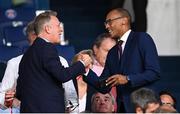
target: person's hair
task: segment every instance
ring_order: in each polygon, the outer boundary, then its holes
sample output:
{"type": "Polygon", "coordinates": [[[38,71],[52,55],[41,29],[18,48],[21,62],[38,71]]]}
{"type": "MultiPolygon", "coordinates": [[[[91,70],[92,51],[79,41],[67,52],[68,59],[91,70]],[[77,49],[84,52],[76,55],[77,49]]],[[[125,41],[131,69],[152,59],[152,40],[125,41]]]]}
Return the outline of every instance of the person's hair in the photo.
{"type": "Polygon", "coordinates": [[[31,33],[35,34],[34,25],[34,21],[30,21],[27,25],[26,30],[25,31],[27,36],[29,36],[30,32],[31,33]]]}
{"type": "Polygon", "coordinates": [[[145,112],[149,103],[159,103],[159,99],[155,92],[153,90],[146,88],[141,88],[139,89],[134,91],[131,95],[131,101],[134,107],[135,110],[137,107],[139,107],[145,112]]]}
{"type": "Polygon", "coordinates": [[[176,107],[176,103],[177,103],[176,99],[172,93],[170,91],[166,90],[163,90],[159,92],[159,96],[164,95],[168,95],[172,98],[174,103],[173,106],[175,109],[176,107]]]}
{"type": "Polygon", "coordinates": [[[99,35],[98,35],[93,44],[94,47],[95,45],[98,49],[100,47],[102,42],[106,39],[108,38],[112,38],[114,40],[109,33],[103,33],[99,35]]]}
{"type": "Polygon", "coordinates": [[[128,20],[129,25],[130,27],[131,21],[131,16],[128,10],[127,10],[123,8],[116,8],[111,11],[117,11],[122,17],[126,17],[128,20]]]}
{"type": "MultiPolygon", "coordinates": [[[[97,93],[98,93],[100,92],[96,92],[92,95],[91,100],[91,105],[93,105],[93,103],[97,93]]],[[[113,95],[110,93],[106,93],[110,95],[112,102],[113,106],[115,104],[115,100],[113,95]]]]}
{"type": "Polygon", "coordinates": [[[36,34],[39,35],[42,30],[43,27],[45,23],[49,22],[51,18],[51,16],[57,16],[57,12],[49,10],[50,11],[46,11],[40,14],[35,18],[34,23],[34,29],[36,34]]]}
{"type": "MultiPolygon", "coordinates": [[[[83,50],[78,53],[75,55],[72,60],[72,64],[74,64],[75,62],[77,62],[78,59],[78,57],[80,54],[86,54],[90,56],[90,58],[92,59],[92,62],[93,62],[93,53],[91,49],[83,50]]],[[[93,63],[92,64],[93,64],[93,63]]]]}

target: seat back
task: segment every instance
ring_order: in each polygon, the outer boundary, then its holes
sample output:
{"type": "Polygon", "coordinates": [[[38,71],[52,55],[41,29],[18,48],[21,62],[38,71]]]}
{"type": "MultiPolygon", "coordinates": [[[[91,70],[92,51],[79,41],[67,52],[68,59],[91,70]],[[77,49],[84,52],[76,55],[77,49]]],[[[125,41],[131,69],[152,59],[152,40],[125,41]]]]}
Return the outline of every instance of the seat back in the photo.
{"type": "Polygon", "coordinates": [[[3,26],[2,31],[4,37],[4,41],[5,45],[9,46],[13,46],[22,47],[27,46],[29,45],[27,37],[25,32],[27,23],[22,22],[18,21],[20,22],[13,22],[7,23],[5,24],[7,25],[3,26]]]}
{"type": "Polygon", "coordinates": [[[0,83],[2,81],[6,67],[6,63],[2,62],[0,62],[0,83]]]}
{"type": "Polygon", "coordinates": [[[1,62],[5,62],[5,63],[12,58],[17,56],[23,54],[23,50],[21,48],[13,46],[9,47],[7,46],[0,46],[0,60],[1,62]]]}
{"type": "Polygon", "coordinates": [[[6,9],[1,8],[0,11],[0,23],[15,21],[21,21],[28,22],[34,19],[35,15],[35,9],[33,8],[22,8],[24,9],[20,8],[16,8],[6,9]]]}
{"type": "Polygon", "coordinates": [[[66,46],[58,45],[56,47],[58,51],[59,56],[61,56],[65,58],[70,65],[73,57],[74,57],[75,53],[75,51],[74,46],[70,45],[64,45],[66,46]]]}

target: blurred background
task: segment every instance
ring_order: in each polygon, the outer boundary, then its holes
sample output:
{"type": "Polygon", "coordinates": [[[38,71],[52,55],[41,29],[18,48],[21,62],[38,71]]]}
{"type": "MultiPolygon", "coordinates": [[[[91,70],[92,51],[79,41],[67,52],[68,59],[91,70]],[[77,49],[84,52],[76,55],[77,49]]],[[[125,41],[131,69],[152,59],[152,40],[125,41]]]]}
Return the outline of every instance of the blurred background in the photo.
{"type": "Polygon", "coordinates": [[[159,89],[166,89],[171,91],[175,96],[177,100],[177,108],[180,112],[180,103],[179,105],[180,98],[177,97],[180,96],[180,28],[180,0],[124,0],[121,3],[121,0],[0,0],[0,60],[1,64],[0,69],[0,81],[2,79],[5,67],[8,60],[25,52],[29,45],[24,31],[25,31],[27,23],[33,19],[39,12],[47,10],[53,10],[58,12],[58,17],[61,22],[63,22],[64,30],[64,35],[59,37],[64,41],[60,44],[57,47],[59,54],[67,59],[70,64],[72,58],[74,54],[84,49],[92,48],[93,41],[98,35],[106,31],[104,25],[105,17],[108,11],[113,8],[118,7],[123,7],[129,10],[132,16],[132,29],[136,31],[141,31],[148,32],[152,37],[156,45],[159,54],[159,58],[161,67],[161,79],[157,85],[159,89]],[[147,3],[142,4],[142,1],[147,3]]]}

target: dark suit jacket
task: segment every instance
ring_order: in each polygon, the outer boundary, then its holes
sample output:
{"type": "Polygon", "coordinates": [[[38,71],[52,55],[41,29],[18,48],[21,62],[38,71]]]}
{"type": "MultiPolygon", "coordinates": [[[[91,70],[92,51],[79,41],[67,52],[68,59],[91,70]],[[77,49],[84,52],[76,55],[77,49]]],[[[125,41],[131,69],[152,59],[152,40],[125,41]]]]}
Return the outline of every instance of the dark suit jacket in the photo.
{"type": "Polygon", "coordinates": [[[20,63],[19,70],[19,77],[17,83],[17,96],[21,101],[21,107],[20,111],[23,112],[65,112],[64,95],[64,90],[62,87],[62,83],[66,82],[74,77],[79,75],[85,72],[85,70],[84,65],[80,62],[78,62],[68,68],[64,68],[60,62],[59,57],[57,51],[55,47],[56,46],[51,43],[49,43],[44,40],[40,38],[37,38],[34,42],[32,46],[27,50],[22,59],[20,63]]]}
{"type": "Polygon", "coordinates": [[[124,100],[123,101],[127,112],[132,112],[132,110],[130,100],[130,96],[131,92],[143,86],[147,87],[148,86],[153,89],[153,82],[154,82],[159,79],[160,69],[156,47],[152,39],[147,33],[139,32],[135,32],[131,31],[129,36],[128,37],[121,59],[120,63],[118,57],[118,48],[116,44],[110,51],[109,51],[105,65],[102,75],[101,75],[99,79],[94,72],[90,70],[90,71],[87,77],[84,77],[84,80],[88,83],[93,86],[100,91],[104,93],[109,92],[111,88],[105,87],[100,87],[100,82],[102,79],[106,79],[106,78],[115,74],[121,74],[129,76],[130,80],[128,84],[122,85],[117,86],[117,98],[118,110],[122,110],[119,107],[120,101],[124,100]]]}

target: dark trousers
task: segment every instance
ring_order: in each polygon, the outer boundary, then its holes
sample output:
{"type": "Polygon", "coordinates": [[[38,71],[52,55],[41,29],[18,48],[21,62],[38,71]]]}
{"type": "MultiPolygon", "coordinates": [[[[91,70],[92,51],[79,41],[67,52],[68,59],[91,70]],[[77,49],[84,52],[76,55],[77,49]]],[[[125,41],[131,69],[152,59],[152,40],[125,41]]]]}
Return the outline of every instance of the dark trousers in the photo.
{"type": "Polygon", "coordinates": [[[123,102],[120,102],[120,104],[118,106],[117,112],[120,113],[126,113],[125,107],[123,102]]]}

